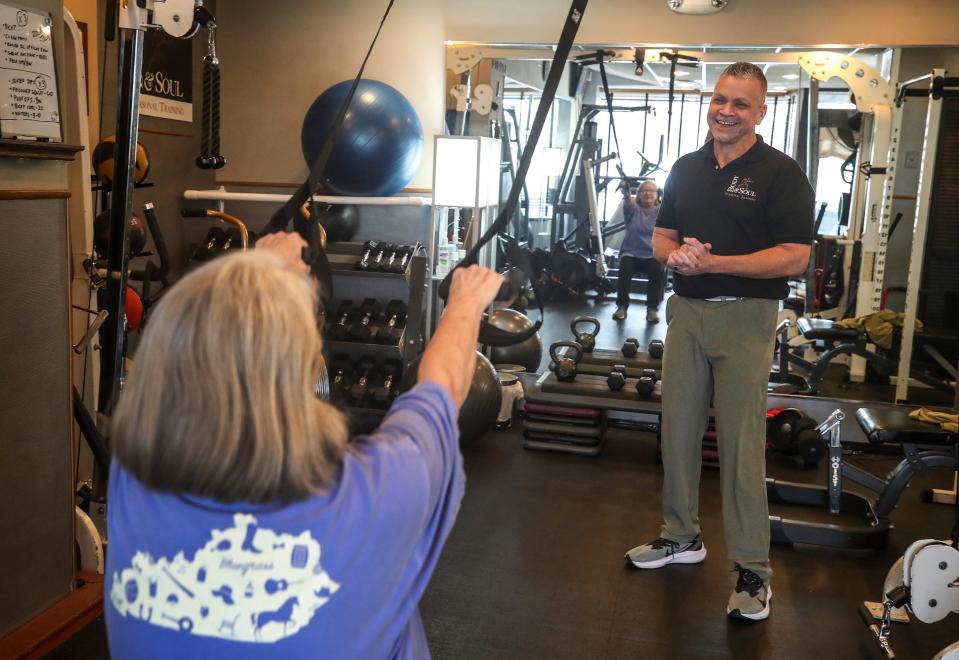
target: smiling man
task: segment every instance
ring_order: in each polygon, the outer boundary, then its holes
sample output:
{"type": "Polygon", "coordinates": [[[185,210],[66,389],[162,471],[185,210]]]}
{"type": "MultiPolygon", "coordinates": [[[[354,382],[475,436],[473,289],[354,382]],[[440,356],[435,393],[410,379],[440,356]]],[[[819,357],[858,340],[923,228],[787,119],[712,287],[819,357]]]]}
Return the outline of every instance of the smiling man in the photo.
{"type": "Polygon", "coordinates": [[[712,139],[697,151],[680,158],[669,173],[653,239],[654,256],[675,272],[674,293],[666,306],[667,333],[662,380],[663,525],[659,538],[628,551],[625,558],[638,568],[658,568],[671,563],[699,563],[707,557],[698,516],[702,439],[712,402],[719,445],[723,522],[728,555],[738,576],[726,610],[729,616],[756,621],[767,618],[770,611],[769,529],[764,457],[766,394],[779,301],[788,294],[787,278],[805,272],[813,234],[815,194],[805,175],[792,158],[765,144],[755,131],[765,115],[767,82],[760,68],[741,61],[726,68],[717,82],[706,116],[712,139]]]}

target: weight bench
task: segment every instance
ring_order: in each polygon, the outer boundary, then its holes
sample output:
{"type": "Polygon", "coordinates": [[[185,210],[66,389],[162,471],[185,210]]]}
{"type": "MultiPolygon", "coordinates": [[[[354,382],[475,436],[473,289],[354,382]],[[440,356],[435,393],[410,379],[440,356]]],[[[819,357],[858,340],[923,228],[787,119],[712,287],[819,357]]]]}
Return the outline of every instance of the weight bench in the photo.
{"type": "MultiPolygon", "coordinates": [[[[873,444],[901,446],[905,456],[884,479],[853,465],[844,462],[839,434],[839,423],[843,418],[842,410],[837,410],[818,427],[828,441],[828,469],[825,486],[780,481],[767,478],[767,494],[770,502],[802,505],[826,508],[833,514],[852,513],[863,520],[857,524],[820,523],[770,516],[772,541],[780,543],[802,543],[849,549],[875,549],[885,545],[891,525],[889,518],[907,484],[915,474],[925,474],[932,468],[945,468],[952,471],[959,470],[959,434],[941,430],[938,426],[911,419],[904,408],[859,408],[856,413],[857,421],[867,439],[873,444]],[[843,478],[848,478],[876,494],[871,498],[843,490],[843,478]]],[[[959,534],[959,506],[957,506],[957,522],[952,536],[959,534]]]]}
{"type": "MultiPolygon", "coordinates": [[[[778,358],[780,373],[787,374],[790,366],[795,366],[805,372],[806,387],[802,393],[815,394],[831,362],[840,355],[857,355],[882,367],[885,371],[894,372],[898,370],[898,361],[869,349],[870,341],[867,333],[855,328],[845,328],[830,320],[804,317],[799,317],[795,323],[803,338],[810,341],[823,341],[827,347],[816,362],[811,362],[792,352],[786,334],[788,327],[787,321],[782,322],[778,329],[780,342],[778,358]]],[[[931,387],[949,392],[953,392],[954,384],[913,366],[910,370],[910,377],[931,387]]]]}

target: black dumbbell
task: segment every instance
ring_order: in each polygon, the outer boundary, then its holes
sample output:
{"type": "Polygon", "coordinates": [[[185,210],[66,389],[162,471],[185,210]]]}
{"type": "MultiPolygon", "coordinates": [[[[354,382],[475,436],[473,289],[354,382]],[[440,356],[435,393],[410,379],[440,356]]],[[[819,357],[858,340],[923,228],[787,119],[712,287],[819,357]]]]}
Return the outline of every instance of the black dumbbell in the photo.
{"type": "Polygon", "coordinates": [[[342,300],[339,305],[336,313],[333,317],[329,319],[326,329],[326,336],[330,339],[336,340],[345,338],[350,328],[350,321],[354,313],[352,300],[342,300]]]}
{"type": "Polygon", "coordinates": [[[574,381],[577,373],[577,366],[584,353],[582,346],[575,342],[569,341],[559,341],[553,343],[548,350],[553,363],[551,367],[559,380],[563,382],[570,382],[574,381]],[[564,347],[572,349],[574,356],[558,355],[557,349],[564,347]]]}
{"type": "Polygon", "coordinates": [[[626,382],[626,365],[614,365],[611,370],[607,378],[607,384],[610,389],[614,391],[622,390],[626,382]]]}
{"type": "Polygon", "coordinates": [[[363,301],[359,311],[359,317],[357,321],[353,323],[348,332],[349,339],[353,341],[364,342],[369,342],[372,336],[372,322],[379,311],[380,307],[379,303],[374,298],[368,298],[363,301]]]}
{"type": "Polygon", "coordinates": [[[637,354],[639,347],[639,341],[635,338],[630,337],[626,339],[623,344],[621,349],[622,353],[625,357],[633,357],[637,354]]]}
{"type": "Polygon", "coordinates": [[[348,356],[340,354],[334,357],[331,362],[329,371],[332,375],[330,386],[330,397],[332,401],[341,401],[346,397],[350,381],[350,376],[351,370],[348,356]]]}
{"type": "Polygon", "coordinates": [[[365,270],[369,269],[371,259],[373,256],[375,250],[377,250],[379,244],[375,241],[366,241],[363,245],[361,258],[356,265],[356,268],[360,270],[365,270]]]}
{"type": "Polygon", "coordinates": [[[393,345],[398,345],[404,327],[406,323],[407,313],[406,305],[401,300],[393,300],[388,303],[384,314],[381,318],[382,322],[378,324],[375,339],[377,343],[393,345]]]}
{"type": "Polygon", "coordinates": [[[641,372],[640,376],[650,378],[654,384],[658,381],[658,377],[657,373],[654,369],[648,368],[644,368],[641,372]]]}
{"type": "Polygon", "coordinates": [[[648,376],[641,376],[637,381],[636,386],[635,386],[638,393],[642,398],[650,398],[655,389],[655,381],[648,376]]]}
{"type": "Polygon", "coordinates": [[[205,261],[211,259],[214,255],[218,253],[220,248],[225,242],[227,237],[226,233],[222,228],[214,226],[209,229],[202,243],[198,245],[191,256],[192,259],[199,261],[205,261]]]}
{"type": "Polygon", "coordinates": [[[219,248],[221,252],[227,252],[234,249],[238,249],[242,248],[242,237],[240,232],[237,228],[230,227],[225,231],[226,237],[223,243],[219,248]]]}
{"type": "Polygon", "coordinates": [[[600,329],[600,322],[595,317],[585,316],[573,318],[570,328],[574,336],[574,341],[580,345],[584,353],[591,353],[595,347],[596,336],[600,329]],[[593,328],[592,332],[578,332],[577,327],[584,323],[592,324],[593,328]]]}
{"type": "Polygon", "coordinates": [[[654,340],[649,343],[648,350],[649,355],[653,358],[658,359],[662,359],[664,351],[664,345],[663,341],[659,340],[654,340]]]}
{"type": "Polygon", "coordinates": [[[379,272],[392,272],[394,263],[395,263],[403,248],[399,245],[391,244],[385,250],[382,258],[376,266],[376,270],[379,272]]]}
{"type": "Polygon", "coordinates": [[[389,406],[396,394],[396,389],[395,384],[399,384],[399,377],[401,365],[398,361],[388,361],[384,363],[382,370],[382,378],[379,385],[372,389],[372,401],[375,407],[385,408],[389,406]]]}
{"type": "Polygon", "coordinates": [[[401,250],[398,253],[396,258],[392,263],[389,271],[396,273],[404,273],[414,250],[414,246],[403,246],[401,250]]]}
{"type": "Polygon", "coordinates": [[[372,361],[368,359],[362,359],[355,374],[355,379],[349,388],[348,392],[351,405],[358,406],[366,399],[370,392],[370,383],[376,380],[376,376],[375,367],[372,361]]]}
{"type": "Polygon", "coordinates": [[[373,251],[369,261],[367,269],[374,272],[378,272],[382,270],[382,266],[385,262],[386,257],[391,250],[395,250],[396,246],[392,244],[383,243],[379,243],[373,251]]]}

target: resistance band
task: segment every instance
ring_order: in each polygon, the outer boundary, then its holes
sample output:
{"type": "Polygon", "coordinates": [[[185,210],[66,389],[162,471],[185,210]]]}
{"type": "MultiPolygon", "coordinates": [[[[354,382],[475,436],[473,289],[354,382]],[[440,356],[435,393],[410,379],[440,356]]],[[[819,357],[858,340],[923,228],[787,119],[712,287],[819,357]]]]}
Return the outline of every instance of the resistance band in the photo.
{"type": "MultiPolygon", "coordinates": [[[[440,298],[447,299],[451,278],[456,269],[476,264],[482,247],[488,243],[502,230],[506,227],[518,201],[537,143],[549,112],[570,51],[589,0],[573,0],[560,37],[531,129],[506,203],[484,235],[472,246],[465,256],[450,272],[440,284],[439,291],[440,298]]],[[[542,325],[543,308],[542,299],[532,272],[528,253],[520,248],[515,239],[506,238],[507,261],[512,267],[507,274],[508,281],[497,296],[497,300],[514,300],[524,281],[529,280],[536,296],[541,318],[529,330],[513,333],[494,327],[485,319],[481,325],[478,341],[491,346],[507,346],[519,343],[536,333],[542,325]]]]}

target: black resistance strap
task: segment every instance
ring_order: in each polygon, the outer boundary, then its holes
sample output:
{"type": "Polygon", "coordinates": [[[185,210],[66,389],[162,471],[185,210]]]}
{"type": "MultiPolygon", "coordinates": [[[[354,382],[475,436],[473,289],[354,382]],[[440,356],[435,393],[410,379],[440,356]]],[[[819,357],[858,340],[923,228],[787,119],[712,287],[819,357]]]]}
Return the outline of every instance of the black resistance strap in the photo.
{"type": "Polygon", "coordinates": [[[332,276],[329,262],[321,244],[320,222],[316,210],[316,204],[309,204],[310,214],[308,218],[303,216],[299,211],[303,204],[323,188],[325,168],[332,152],[335,138],[344,121],[347,112],[374,46],[395,1],[390,0],[365,57],[331,128],[327,134],[307,179],[271,218],[263,232],[265,234],[285,231],[291,220],[295,231],[300,234],[307,243],[307,247],[303,249],[303,259],[309,267],[312,276],[320,283],[320,302],[324,308],[332,297],[332,276]]]}
{"type": "MultiPolygon", "coordinates": [[[[549,112],[574,40],[589,0],[573,0],[561,34],[537,110],[508,198],[495,220],[483,235],[469,250],[462,261],[455,266],[440,284],[438,292],[441,298],[447,299],[452,275],[457,268],[478,264],[479,250],[506,227],[516,207],[539,138],[549,112]]],[[[508,282],[500,291],[497,300],[515,300],[524,281],[528,279],[533,287],[541,317],[530,329],[519,333],[513,333],[494,327],[486,320],[480,325],[479,342],[492,346],[507,346],[519,343],[536,333],[542,325],[543,308],[541,296],[533,276],[528,253],[520,248],[514,239],[508,238],[506,242],[507,261],[512,267],[507,275],[508,282]]]]}

